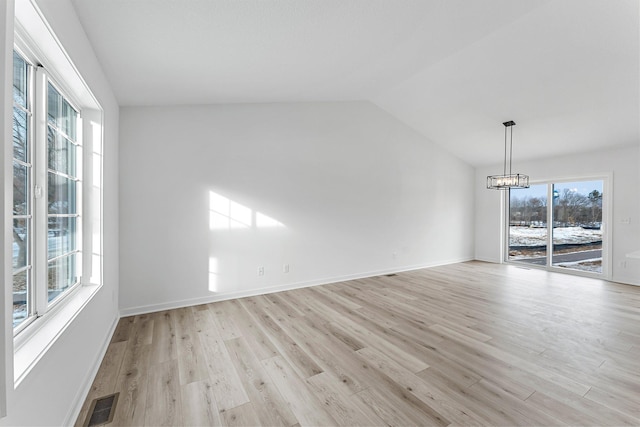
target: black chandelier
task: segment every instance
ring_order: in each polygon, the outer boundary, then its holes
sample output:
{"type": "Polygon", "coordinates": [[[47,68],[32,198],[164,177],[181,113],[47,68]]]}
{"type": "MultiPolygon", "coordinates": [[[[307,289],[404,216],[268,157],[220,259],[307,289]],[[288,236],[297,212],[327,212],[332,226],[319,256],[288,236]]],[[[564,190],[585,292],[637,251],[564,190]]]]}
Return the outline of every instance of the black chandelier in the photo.
{"type": "Polygon", "coordinates": [[[504,190],[514,188],[529,188],[529,176],[521,174],[512,174],[512,157],[513,135],[513,127],[516,123],[513,121],[508,121],[503,123],[505,127],[505,144],[504,159],[503,174],[490,176],[487,177],[487,189],[493,189],[504,190]],[[510,130],[510,139],[509,148],[507,151],[507,131],[510,130]]]}

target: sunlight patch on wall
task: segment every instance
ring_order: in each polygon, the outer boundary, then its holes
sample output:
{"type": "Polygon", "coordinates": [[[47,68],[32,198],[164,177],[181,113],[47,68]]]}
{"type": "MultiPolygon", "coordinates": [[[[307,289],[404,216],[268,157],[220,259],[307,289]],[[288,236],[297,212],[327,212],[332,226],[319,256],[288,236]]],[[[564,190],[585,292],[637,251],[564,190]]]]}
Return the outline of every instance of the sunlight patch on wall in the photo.
{"type": "Polygon", "coordinates": [[[252,209],[231,200],[214,192],[210,192],[210,230],[217,230],[241,229],[258,228],[269,228],[284,227],[284,224],[262,213],[253,211],[252,209]]]}
{"type": "Polygon", "coordinates": [[[259,212],[256,212],[256,225],[258,228],[277,227],[284,227],[284,225],[278,221],[270,217],[259,212]]]}
{"type": "Polygon", "coordinates": [[[217,258],[211,257],[209,260],[209,292],[218,292],[218,262],[217,258]]]}

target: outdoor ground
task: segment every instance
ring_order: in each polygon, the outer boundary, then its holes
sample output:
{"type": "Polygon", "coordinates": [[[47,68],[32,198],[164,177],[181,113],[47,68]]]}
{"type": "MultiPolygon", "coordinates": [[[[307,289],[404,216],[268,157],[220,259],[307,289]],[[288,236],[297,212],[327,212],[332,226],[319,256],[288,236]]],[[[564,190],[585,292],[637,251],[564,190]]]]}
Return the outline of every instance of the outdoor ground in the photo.
{"type": "MultiPolygon", "coordinates": [[[[552,229],[554,233],[553,240],[553,245],[572,245],[567,247],[558,247],[554,252],[554,266],[593,272],[602,272],[602,230],[583,229],[582,227],[560,227],[552,229]]],[[[547,228],[538,228],[511,226],[509,233],[509,260],[526,262],[531,264],[546,265],[547,228]]]]}

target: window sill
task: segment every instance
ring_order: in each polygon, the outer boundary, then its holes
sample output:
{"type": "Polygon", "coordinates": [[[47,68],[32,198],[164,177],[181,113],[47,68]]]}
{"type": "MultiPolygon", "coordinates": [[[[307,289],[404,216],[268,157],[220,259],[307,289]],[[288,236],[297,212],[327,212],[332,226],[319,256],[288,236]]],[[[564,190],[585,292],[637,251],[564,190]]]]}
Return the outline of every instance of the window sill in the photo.
{"type": "Polygon", "coordinates": [[[28,328],[35,328],[22,339],[18,336],[14,342],[15,349],[14,354],[14,387],[17,388],[21,382],[72,322],[102,286],[89,283],[79,287],[73,294],[68,296],[60,307],[53,312],[36,319],[28,328]]]}

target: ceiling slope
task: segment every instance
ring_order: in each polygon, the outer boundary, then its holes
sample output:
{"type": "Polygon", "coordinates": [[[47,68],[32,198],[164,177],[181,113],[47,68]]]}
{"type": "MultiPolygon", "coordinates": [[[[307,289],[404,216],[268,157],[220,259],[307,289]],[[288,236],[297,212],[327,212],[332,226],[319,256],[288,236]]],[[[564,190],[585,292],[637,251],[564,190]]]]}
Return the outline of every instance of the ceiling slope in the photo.
{"type": "Polygon", "coordinates": [[[515,161],[639,142],[639,62],[638,1],[632,0],[183,0],[71,0],[121,105],[163,105],[370,100],[471,164],[480,166],[502,158],[503,120],[515,120],[515,161]]]}
{"type": "Polygon", "coordinates": [[[459,157],[475,166],[501,162],[503,151],[504,121],[514,120],[514,163],[519,159],[533,159],[640,143],[640,62],[639,1],[601,1],[563,0],[550,2],[438,63],[423,69],[399,84],[374,96],[374,102],[436,142],[445,142],[447,147],[459,157]]]}
{"type": "Polygon", "coordinates": [[[362,100],[401,81],[421,69],[437,62],[545,3],[538,0],[484,0],[479,2],[464,0],[111,0],[74,0],[75,7],[87,34],[110,79],[120,105],[167,105],[209,103],[362,100]]]}

